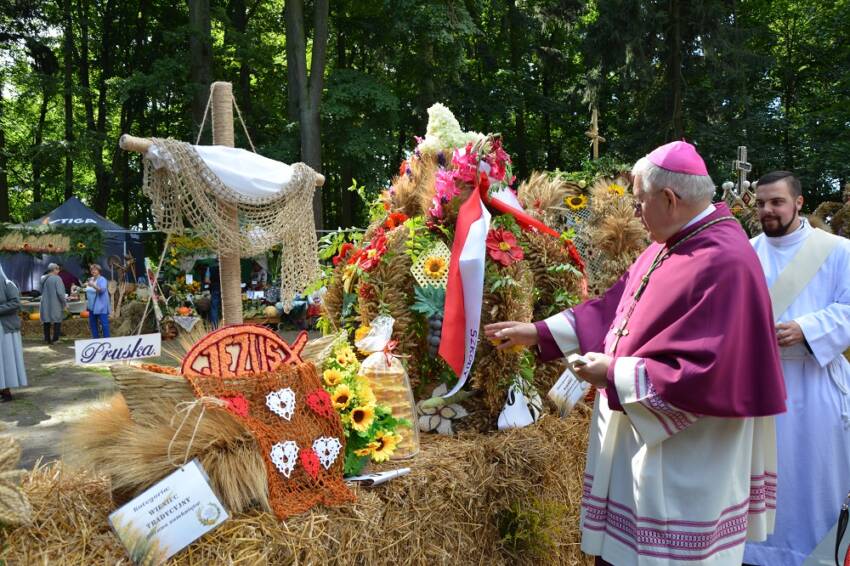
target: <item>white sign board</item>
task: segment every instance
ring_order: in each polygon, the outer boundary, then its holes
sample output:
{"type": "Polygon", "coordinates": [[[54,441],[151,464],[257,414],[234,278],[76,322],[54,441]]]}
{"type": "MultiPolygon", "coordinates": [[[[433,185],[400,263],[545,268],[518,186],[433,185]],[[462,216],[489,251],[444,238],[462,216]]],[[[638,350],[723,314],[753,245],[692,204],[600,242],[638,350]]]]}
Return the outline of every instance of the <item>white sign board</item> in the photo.
{"type": "Polygon", "coordinates": [[[161,337],[159,333],[135,336],[81,340],[75,341],[75,360],[77,364],[111,363],[159,356],[161,352],[161,337]]]}
{"type": "Polygon", "coordinates": [[[210,487],[207,476],[196,459],[177,470],[126,504],[110,514],[109,521],[134,563],[156,565],[161,564],[190,544],[228,519],[228,514],[210,487]]]}

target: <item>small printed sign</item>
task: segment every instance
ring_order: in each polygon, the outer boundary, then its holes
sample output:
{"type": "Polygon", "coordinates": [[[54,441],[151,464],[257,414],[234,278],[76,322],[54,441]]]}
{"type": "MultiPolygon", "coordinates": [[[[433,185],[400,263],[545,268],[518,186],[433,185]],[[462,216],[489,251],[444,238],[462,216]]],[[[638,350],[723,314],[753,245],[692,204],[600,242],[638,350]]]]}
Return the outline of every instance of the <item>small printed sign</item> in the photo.
{"type": "Polygon", "coordinates": [[[110,514],[109,521],[133,563],[155,566],[163,563],[193,542],[228,519],[229,515],[210,487],[208,478],[196,458],[180,468],[129,502],[110,514]]]}
{"type": "Polygon", "coordinates": [[[566,369],[548,393],[548,397],[558,408],[561,417],[566,417],[578,402],[588,391],[590,384],[579,380],[570,369],[566,369]]]}
{"type": "Polygon", "coordinates": [[[134,336],[80,340],[75,341],[75,360],[77,364],[111,363],[159,356],[161,352],[161,337],[159,333],[134,336]]]}

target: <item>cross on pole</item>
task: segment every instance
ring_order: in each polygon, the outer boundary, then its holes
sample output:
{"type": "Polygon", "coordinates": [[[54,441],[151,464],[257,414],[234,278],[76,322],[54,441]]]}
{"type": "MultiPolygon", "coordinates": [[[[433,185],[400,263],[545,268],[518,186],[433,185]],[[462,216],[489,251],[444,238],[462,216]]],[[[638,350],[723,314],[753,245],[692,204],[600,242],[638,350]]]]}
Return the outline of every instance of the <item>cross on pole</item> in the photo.
{"type": "Polygon", "coordinates": [[[607,140],[599,134],[598,121],[598,110],[595,106],[592,110],[591,127],[589,131],[585,132],[585,135],[591,139],[593,159],[596,160],[599,156],[599,143],[603,143],[607,140]]]}
{"type": "Polygon", "coordinates": [[[747,179],[747,175],[752,169],[752,165],[747,160],[747,146],[738,146],[737,153],[737,158],[733,163],[735,169],[737,173],[737,193],[740,198],[748,188],[743,185],[747,179]]]}

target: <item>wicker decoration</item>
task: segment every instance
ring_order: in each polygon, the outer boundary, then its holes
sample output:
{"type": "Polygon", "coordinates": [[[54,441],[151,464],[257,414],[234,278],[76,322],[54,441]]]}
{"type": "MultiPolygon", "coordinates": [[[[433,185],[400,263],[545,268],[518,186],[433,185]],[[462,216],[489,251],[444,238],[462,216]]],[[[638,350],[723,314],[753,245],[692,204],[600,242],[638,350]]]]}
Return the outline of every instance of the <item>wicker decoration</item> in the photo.
{"type": "Polygon", "coordinates": [[[301,332],[291,346],[274,332],[264,326],[256,325],[234,325],[224,327],[209,334],[202,339],[186,354],[181,367],[181,374],[185,376],[198,375],[215,375],[225,377],[240,376],[275,370],[286,364],[294,365],[302,361],[300,355],[308,339],[306,332],[301,332]]]}
{"type": "Polygon", "coordinates": [[[448,267],[451,256],[451,252],[444,242],[438,241],[430,250],[426,251],[412,267],[411,271],[418,285],[423,287],[430,286],[434,286],[446,288],[448,281],[448,267]],[[434,271],[429,271],[429,260],[442,260],[442,264],[444,268],[440,274],[434,271]]]}
{"type": "Polygon", "coordinates": [[[271,372],[242,377],[188,376],[198,398],[210,396],[231,401],[228,410],[237,416],[257,440],[267,472],[271,506],[279,520],[301,513],[318,504],[337,505],[356,499],[342,481],[345,439],[337,413],[323,411],[311,399],[327,395],[322,388],[316,367],[310,363],[271,372]]]}

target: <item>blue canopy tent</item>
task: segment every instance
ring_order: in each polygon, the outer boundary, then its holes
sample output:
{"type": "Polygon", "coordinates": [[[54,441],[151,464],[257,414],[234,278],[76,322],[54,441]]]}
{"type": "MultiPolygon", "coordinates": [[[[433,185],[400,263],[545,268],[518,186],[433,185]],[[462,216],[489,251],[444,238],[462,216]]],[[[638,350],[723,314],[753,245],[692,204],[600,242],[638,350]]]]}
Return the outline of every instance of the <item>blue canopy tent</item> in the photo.
{"type": "MultiPolygon", "coordinates": [[[[94,226],[104,232],[104,255],[96,261],[103,267],[103,274],[109,278],[111,274],[108,258],[112,256],[120,257],[123,264],[125,254],[130,253],[136,259],[136,271],[140,276],[144,271],[144,248],[140,233],[128,230],[96,213],[76,197],[72,197],[48,214],[41,218],[27,223],[33,226],[41,225],[94,226]]],[[[47,255],[35,256],[25,253],[14,253],[6,255],[0,254],[0,262],[7,276],[18,284],[23,292],[40,289],[40,279],[50,263],[58,263],[81,280],[85,279],[87,266],[81,266],[79,258],[68,255],[47,255]]]]}

